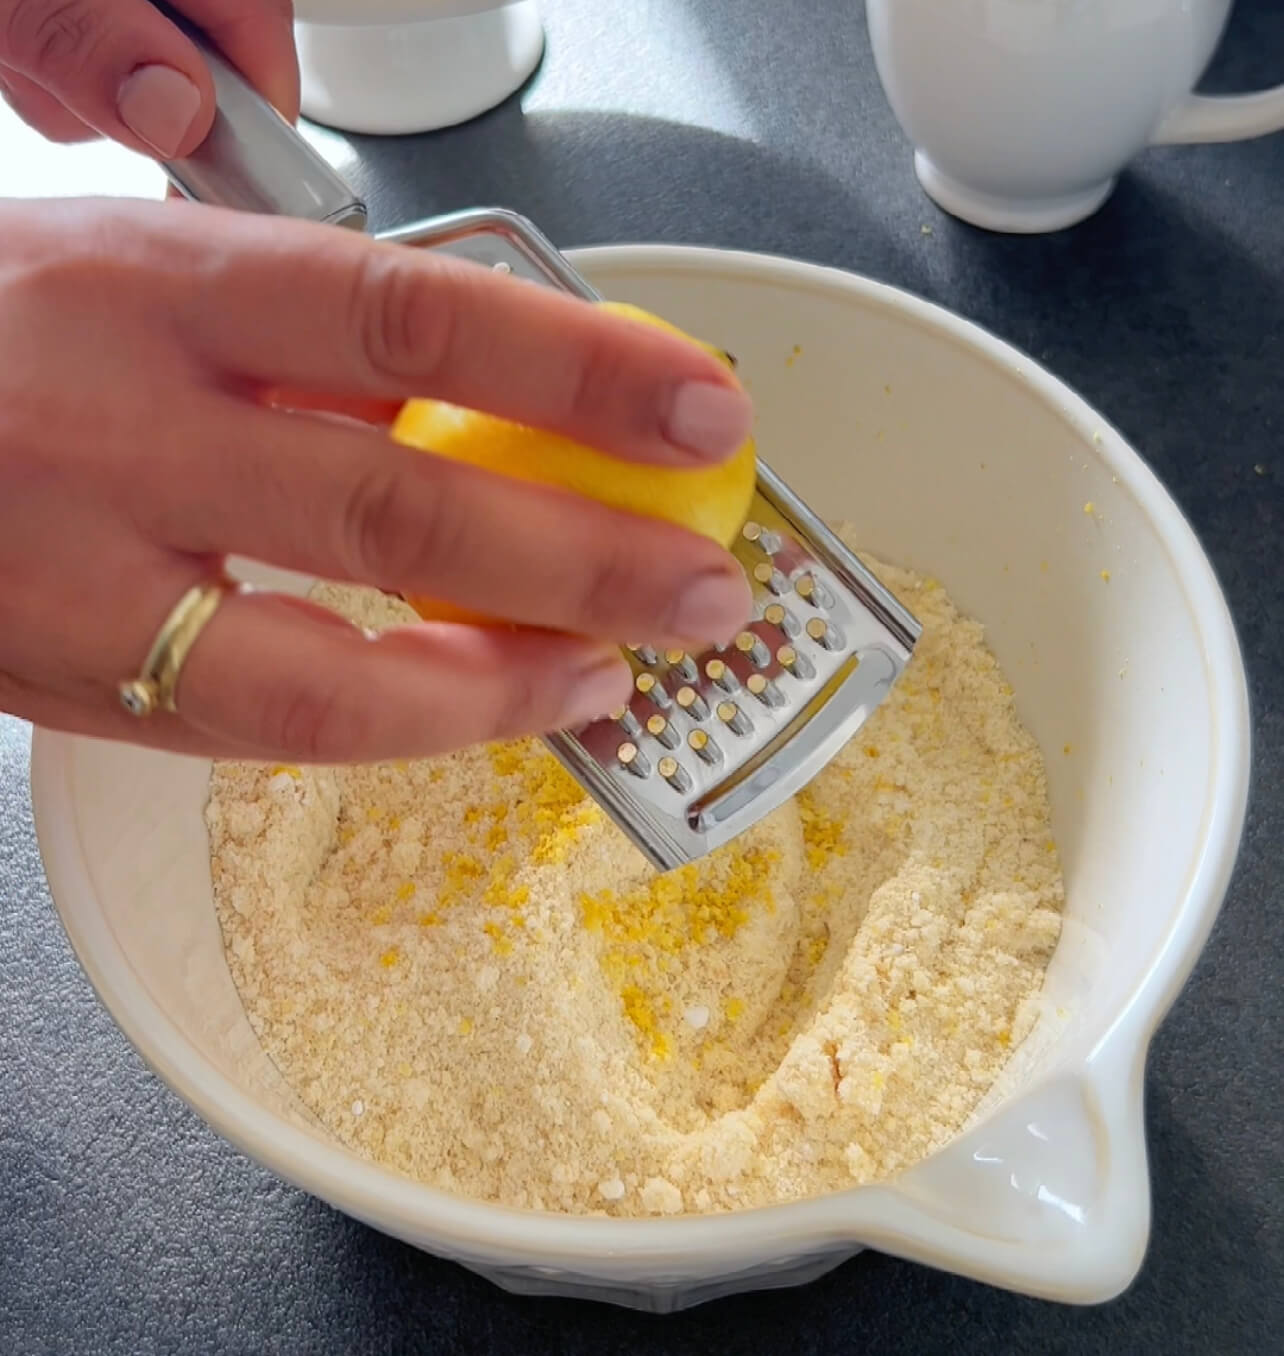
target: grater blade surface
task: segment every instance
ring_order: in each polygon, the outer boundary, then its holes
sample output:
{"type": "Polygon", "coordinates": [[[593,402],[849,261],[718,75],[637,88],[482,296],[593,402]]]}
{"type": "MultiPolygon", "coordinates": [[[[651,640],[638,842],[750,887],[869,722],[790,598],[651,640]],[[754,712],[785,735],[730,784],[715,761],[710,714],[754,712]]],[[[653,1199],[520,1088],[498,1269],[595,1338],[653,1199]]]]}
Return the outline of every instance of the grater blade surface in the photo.
{"type": "MultiPolygon", "coordinates": [[[[755,618],[730,646],[697,654],[629,646],[625,653],[635,675],[634,691],[628,705],[606,718],[544,737],[550,750],[658,870],[671,870],[726,844],[806,785],[861,728],[907,665],[922,628],[835,534],[760,458],[757,487],[748,520],[732,549],[754,589],[755,618]]],[[[445,252],[592,300],[599,296],[531,222],[509,211],[486,209],[433,218],[383,235],[384,239],[445,252]]]]}

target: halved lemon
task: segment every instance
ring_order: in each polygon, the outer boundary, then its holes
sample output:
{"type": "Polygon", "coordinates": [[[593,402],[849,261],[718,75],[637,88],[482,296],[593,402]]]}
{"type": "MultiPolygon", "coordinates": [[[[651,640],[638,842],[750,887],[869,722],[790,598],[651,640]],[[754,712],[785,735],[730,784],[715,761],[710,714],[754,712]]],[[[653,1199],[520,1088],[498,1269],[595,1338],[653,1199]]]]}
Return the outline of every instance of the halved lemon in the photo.
{"type": "MultiPolygon", "coordinates": [[[[727,461],[708,467],[674,468],[625,461],[560,436],[463,407],[430,399],[412,399],[403,405],[391,429],[391,437],[405,445],[519,480],[570,491],[617,509],[670,522],[730,547],[747,516],[756,481],[756,449],[751,437],[727,461]]],[[[407,600],[424,618],[481,624],[494,621],[438,600],[407,594],[407,600]]],[[[625,303],[602,302],[603,309],[690,339],[667,321],[625,303]]],[[[711,345],[696,341],[731,366],[730,356],[711,345]]]]}

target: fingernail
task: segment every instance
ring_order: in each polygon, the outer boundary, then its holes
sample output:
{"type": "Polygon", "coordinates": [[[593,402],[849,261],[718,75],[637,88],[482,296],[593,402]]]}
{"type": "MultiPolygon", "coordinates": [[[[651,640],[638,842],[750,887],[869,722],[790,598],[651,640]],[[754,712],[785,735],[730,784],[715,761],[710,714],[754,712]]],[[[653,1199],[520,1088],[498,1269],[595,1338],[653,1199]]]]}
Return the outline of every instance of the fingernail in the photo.
{"type": "Polygon", "coordinates": [[[753,417],[752,403],[743,391],[703,382],[686,382],[676,390],[665,426],[665,435],[672,444],[701,459],[719,460],[729,456],[741,446],[750,433],[753,417]]]}
{"type": "Polygon", "coordinates": [[[176,154],[199,112],[202,96],[194,83],[178,70],[154,63],[138,68],[123,82],[118,93],[117,110],[123,123],[162,158],[171,158],[176,154]]]}
{"type": "Polygon", "coordinates": [[[699,576],[686,587],[677,602],[671,621],[673,637],[689,643],[726,643],[742,628],[752,615],[753,603],[748,583],[742,573],[720,571],[699,576]]]}
{"type": "Polygon", "coordinates": [[[632,691],[632,677],[630,669],[617,655],[602,656],[580,671],[567,688],[559,721],[561,726],[575,726],[601,717],[628,700],[632,691]]]}

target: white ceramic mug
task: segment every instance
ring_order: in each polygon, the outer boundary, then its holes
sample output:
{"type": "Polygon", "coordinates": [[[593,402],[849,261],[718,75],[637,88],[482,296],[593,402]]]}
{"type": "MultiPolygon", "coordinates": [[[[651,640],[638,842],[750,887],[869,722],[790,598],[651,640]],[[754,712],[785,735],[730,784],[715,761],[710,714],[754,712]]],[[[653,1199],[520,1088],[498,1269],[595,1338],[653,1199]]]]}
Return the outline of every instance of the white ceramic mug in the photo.
{"type": "Polygon", "coordinates": [[[325,125],[359,133],[396,134],[430,131],[464,122],[497,105],[520,87],[537,66],[543,51],[544,34],[536,0],[296,0],[296,26],[304,115],[325,125]]]}
{"type": "Polygon", "coordinates": [[[867,0],[867,17],[877,69],[892,109],[915,147],[914,166],[923,189],[945,210],[976,225],[1004,232],[1040,232],[1070,226],[1095,212],[1110,195],[1118,172],[1146,145],[1239,140],[1284,129],[1284,86],[1241,96],[1205,97],[1191,94],[1224,32],[1233,0],[867,0]]]}

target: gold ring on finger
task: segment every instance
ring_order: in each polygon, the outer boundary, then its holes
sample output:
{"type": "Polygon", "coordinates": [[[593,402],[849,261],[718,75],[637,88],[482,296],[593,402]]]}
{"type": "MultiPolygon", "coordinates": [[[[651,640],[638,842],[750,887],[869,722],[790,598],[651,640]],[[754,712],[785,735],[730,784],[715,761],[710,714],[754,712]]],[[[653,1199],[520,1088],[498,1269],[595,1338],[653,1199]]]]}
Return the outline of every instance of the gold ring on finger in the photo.
{"type": "Polygon", "coordinates": [[[175,695],[183,667],[194,645],[226,596],[242,587],[223,574],[186,591],[159,628],[139,675],[118,685],[119,700],[126,711],[137,717],[146,717],[158,710],[172,712],[176,710],[175,695]]]}

